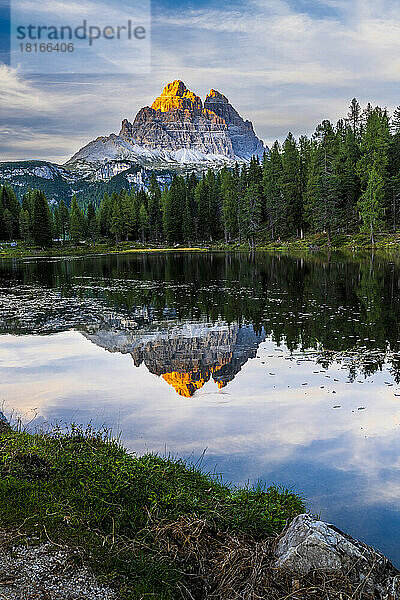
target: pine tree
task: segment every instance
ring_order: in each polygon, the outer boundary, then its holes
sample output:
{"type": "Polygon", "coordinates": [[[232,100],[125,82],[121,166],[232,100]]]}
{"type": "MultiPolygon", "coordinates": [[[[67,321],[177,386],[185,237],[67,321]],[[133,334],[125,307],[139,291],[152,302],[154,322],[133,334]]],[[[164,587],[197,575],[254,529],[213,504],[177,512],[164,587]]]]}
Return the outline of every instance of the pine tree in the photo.
{"type": "Polygon", "coordinates": [[[318,209],[320,222],[323,228],[328,234],[328,244],[331,245],[331,234],[332,228],[336,226],[337,207],[336,202],[337,198],[336,181],[336,175],[334,169],[336,146],[336,137],[332,125],[328,120],[324,120],[316,129],[315,138],[319,144],[320,152],[320,160],[319,203],[318,209]]]}
{"type": "Polygon", "coordinates": [[[92,241],[93,246],[94,245],[96,240],[97,232],[97,226],[96,213],[92,202],[90,202],[88,207],[87,216],[87,221],[86,230],[88,235],[92,241]]]}
{"type": "Polygon", "coordinates": [[[374,165],[370,171],[366,190],[361,197],[358,203],[359,210],[362,221],[362,230],[369,233],[373,246],[375,242],[374,237],[375,232],[383,227],[383,217],[384,213],[383,204],[385,194],[384,189],[384,181],[378,169],[374,165]]]}
{"type": "Polygon", "coordinates": [[[306,188],[304,196],[304,219],[307,226],[312,232],[320,232],[321,230],[320,192],[321,170],[321,165],[322,161],[320,156],[321,152],[319,147],[315,140],[313,140],[310,162],[308,170],[306,188]]]}
{"type": "Polygon", "coordinates": [[[59,206],[55,206],[53,213],[53,232],[54,236],[57,241],[62,237],[62,232],[61,219],[59,206]]]}
{"type": "Polygon", "coordinates": [[[112,203],[109,195],[106,191],[100,204],[100,205],[97,217],[98,221],[98,228],[101,235],[105,237],[111,237],[112,215],[112,203]]]}
{"type": "Polygon", "coordinates": [[[285,203],[286,215],[285,214],[286,224],[287,235],[298,235],[303,227],[303,209],[299,177],[299,153],[295,138],[289,133],[282,147],[282,170],[281,187],[285,203]]]}
{"type": "Polygon", "coordinates": [[[3,212],[3,220],[6,237],[11,240],[11,239],[19,237],[19,215],[21,208],[14,191],[11,186],[7,185],[2,187],[1,192],[0,203],[2,204],[3,212]]]}
{"type": "Polygon", "coordinates": [[[391,223],[393,231],[396,232],[397,228],[398,219],[397,215],[398,211],[398,205],[400,198],[400,111],[399,113],[399,129],[396,130],[390,141],[389,156],[389,164],[388,168],[389,180],[388,186],[389,192],[389,201],[391,204],[391,223]]]}
{"type": "Polygon", "coordinates": [[[238,216],[237,211],[237,197],[238,193],[237,186],[234,176],[229,169],[224,168],[221,173],[222,212],[222,216],[225,242],[230,243],[233,238],[237,235],[238,216]]]}
{"type": "Polygon", "coordinates": [[[8,208],[5,208],[3,215],[4,228],[8,239],[11,241],[13,239],[14,225],[14,221],[13,216],[11,212],[8,208]]]}
{"type": "Polygon", "coordinates": [[[65,200],[61,200],[59,205],[60,227],[61,236],[64,242],[65,242],[69,234],[70,226],[70,217],[68,209],[64,201],[65,200]]]}
{"type": "Polygon", "coordinates": [[[142,243],[144,244],[148,233],[149,225],[149,218],[148,213],[144,204],[142,203],[139,210],[139,219],[141,235],[142,243]]]}
{"type": "Polygon", "coordinates": [[[243,201],[243,231],[251,249],[255,250],[255,237],[260,228],[262,208],[262,204],[259,185],[253,183],[250,184],[245,193],[243,201]]]}
{"type": "Polygon", "coordinates": [[[185,200],[185,205],[182,218],[182,230],[183,240],[188,243],[192,239],[194,231],[194,220],[192,212],[192,208],[189,196],[187,193],[185,200]]]}
{"type": "Polygon", "coordinates": [[[273,240],[277,237],[283,235],[285,228],[285,213],[284,198],[281,185],[282,179],[282,160],[280,147],[277,140],[272,146],[270,154],[264,161],[263,174],[263,186],[265,202],[265,216],[271,232],[271,236],[273,240]]]}
{"type": "Polygon", "coordinates": [[[400,133],[400,106],[398,106],[395,110],[392,117],[391,122],[391,130],[394,136],[395,135],[399,133],[400,133]]]}
{"type": "Polygon", "coordinates": [[[379,108],[376,108],[368,113],[365,130],[361,145],[361,157],[358,163],[358,169],[363,188],[367,183],[370,170],[373,164],[383,178],[386,178],[388,163],[388,154],[390,142],[390,135],[389,120],[386,112],[379,108]]]}
{"type": "Polygon", "coordinates": [[[132,236],[135,231],[136,227],[136,222],[132,208],[132,199],[130,194],[124,189],[122,189],[119,195],[119,202],[121,213],[122,213],[123,227],[121,238],[125,238],[127,242],[132,236]]]}
{"type": "Polygon", "coordinates": [[[221,218],[221,190],[220,188],[221,184],[219,175],[214,173],[210,168],[205,177],[205,184],[207,192],[207,203],[206,218],[204,224],[207,229],[210,241],[212,241],[220,238],[222,233],[221,218]]]}
{"type": "Polygon", "coordinates": [[[334,158],[334,171],[336,178],[336,191],[337,195],[336,208],[336,224],[340,224],[341,228],[346,231],[350,231],[356,229],[357,219],[357,202],[360,195],[360,181],[357,172],[357,163],[360,157],[360,148],[352,127],[348,124],[339,122],[337,126],[336,135],[336,152],[334,158]]]}
{"type": "Polygon", "coordinates": [[[199,239],[203,240],[210,239],[210,235],[209,222],[210,218],[209,205],[208,189],[204,176],[198,183],[195,189],[195,199],[197,207],[197,212],[198,222],[197,231],[199,239]]]}
{"type": "Polygon", "coordinates": [[[32,197],[33,206],[32,235],[33,240],[36,245],[42,247],[50,247],[52,244],[52,223],[50,210],[44,193],[38,190],[34,190],[32,197]]]}
{"type": "MultiPolygon", "coordinates": [[[[304,210],[304,206],[306,197],[306,193],[309,169],[310,169],[311,155],[311,151],[312,147],[311,142],[305,135],[301,135],[299,139],[299,184],[300,192],[301,204],[303,208],[303,225],[305,226],[304,210]]],[[[300,236],[302,239],[304,235],[303,226],[300,229],[300,236]]]]}
{"type": "Polygon", "coordinates": [[[164,192],[162,196],[163,210],[163,221],[164,233],[167,240],[168,244],[176,244],[181,242],[183,238],[182,231],[182,216],[185,204],[186,194],[185,185],[185,181],[181,176],[174,175],[169,190],[164,192]]]}
{"type": "Polygon", "coordinates": [[[237,210],[238,228],[238,232],[239,244],[242,244],[243,238],[247,235],[244,229],[245,219],[245,206],[244,199],[245,195],[248,185],[248,172],[247,165],[243,164],[239,174],[237,178],[237,188],[238,192],[237,197],[237,210]]]}
{"type": "Polygon", "coordinates": [[[362,118],[362,114],[360,105],[357,99],[353,98],[350,105],[349,110],[347,117],[353,132],[355,139],[358,139],[360,132],[362,118]]]}
{"type": "Polygon", "coordinates": [[[368,115],[361,144],[361,155],[357,165],[357,170],[361,183],[361,190],[364,195],[369,184],[370,175],[373,168],[377,173],[379,180],[383,182],[384,190],[383,196],[379,196],[382,202],[382,210],[387,209],[387,218],[391,217],[391,210],[390,195],[388,187],[389,181],[389,176],[388,172],[389,164],[390,140],[390,130],[389,119],[386,111],[377,107],[374,109],[370,108],[367,112],[368,115]]]}
{"type": "Polygon", "coordinates": [[[197,206],[195,198],[195,190],[198,183],[198,179],[194,173],[192,173],[186,177],[185,186],[186,184],[186,195],[184,212],[183,217],[182,230],[184,239],[188,242],[191,240],[197,239],[197,227],[198,223],[197,206]]]}
{"type": "Polygon", "coordinates": [[[21,209],[19,220],[19,226],[21,238],[28,243],[31,241],[31,222],[29,213],[27,210],[21,209]]]}
{"type": "Polygon", "coordinates": [[[121,239],[124,233],[124,223],[122,205],[121,196],[114,191],[111,198],[112,207],[111,226],[110,231],[115,237],[115,241],[117,245],[121,239]]]}
{"type": "Polygon", "coordinates": [[[161,199],[161,191],[155,174],[152,172],[149,182],[148,191],[148,210],[149,224],[150,236],[153,240],[158,241],[162,233],[162,222],[161,199]]]}
{"type": "Polygon", "coordinates": [[[70,219],[70,231],[71,239],[76,243],[81,241],[84,236],[84,217],[80,208],[78,204],[78,200],[76,195],[74,194],[72,198],[71,204],[70,219]]]}

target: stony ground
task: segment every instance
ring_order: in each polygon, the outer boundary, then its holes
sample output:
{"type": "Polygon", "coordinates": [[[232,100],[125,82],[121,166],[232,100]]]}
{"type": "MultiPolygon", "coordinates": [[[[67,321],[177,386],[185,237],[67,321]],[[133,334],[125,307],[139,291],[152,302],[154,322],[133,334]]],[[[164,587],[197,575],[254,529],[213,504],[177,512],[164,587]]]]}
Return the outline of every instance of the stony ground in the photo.
{"type": "Polygon", "coordinates": [[[99,585],[91,573],[85,568],[78,568],[71,553],[49,543],[33,546],[19,545],[13,546],[8,535],[0,533],[0,600],[116,600],[116,594],[110,589],[99,585]]]}

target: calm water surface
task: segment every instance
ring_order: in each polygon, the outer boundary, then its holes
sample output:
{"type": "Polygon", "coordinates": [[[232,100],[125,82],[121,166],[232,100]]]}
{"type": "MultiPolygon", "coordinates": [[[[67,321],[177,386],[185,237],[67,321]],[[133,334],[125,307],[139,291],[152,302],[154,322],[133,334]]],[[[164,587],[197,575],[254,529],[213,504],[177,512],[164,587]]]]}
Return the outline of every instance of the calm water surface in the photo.
{"type": "Polygon", "coordinates": [[[301,492],[307,498],[308,508],[357,537],[380,548],[400,567],[400,263],[375,257],[342,258],[313,256],[306,259],[278,256],[178,254],[134,255],[73,259],[0,261],[0,397],[6,414],[19,414],[33,426],[63,422],[91,423],[121,431],[123,441],[131,450],[164,452],[198,461],[206,448],[201,468],[223,474],[225,479],[237,483],[261,481],[285,484],[301,492]]]}

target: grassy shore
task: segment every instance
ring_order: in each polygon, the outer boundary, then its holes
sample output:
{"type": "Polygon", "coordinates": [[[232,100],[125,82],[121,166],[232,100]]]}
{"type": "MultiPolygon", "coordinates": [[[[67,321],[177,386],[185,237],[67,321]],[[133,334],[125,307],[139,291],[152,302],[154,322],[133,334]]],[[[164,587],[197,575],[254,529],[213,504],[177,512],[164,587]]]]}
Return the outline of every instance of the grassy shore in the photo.
{"type": "Polygon", "coordinates": [[[44,540],[70,550],[76,560],[90,566],[99,580],[117,590],[119,598],[126,600],[146,598],[161,600],[177,600],[181,598],[203,598],[223,584],[221,577],[231,568],[235,568],[232,576],[241,578],[245,575],[234,563],[235,547],[241,557],[245,548],[249,555],[261,540],[272,540],[295,515],[304,511],[303,500],[296,493],[275,487],[237,488],[224,484],[218,479],[182,462],[149,455],[138,457],[130,453],[114,439],[90,429],[84,432],[73,427],[66,432],[54,431],[50,434],[32,434],[5,428],[0,434],[0,529],[15,532],[14,542],[39,543],[44,540]]]}
{"type": "MultiPolygon", "coordinates": [[[[325,252],[340,250],[346,252],[371,251],[396,251],[400,250],[400,234],[391,234],[387,233],[377,234],[373,245],[369,236],[365,234],[336,234],[332,235],[329,241],[327,234],[319,234],[307,235],[302,238],[296,238],[277,240],[273,241],[260,238],[257,240],[256,251],[301,251],[305,253],[318,251],[325,252]]],[[[249,250],[248,245],[228,244],[220,243],[214,247],[226,250],[237,249],[249,250]]]]}
{"type": "Polygon", "coordinates": [[[75,244],[68,242],[63,244],[59,243],[55,243],[51,248],[39,248],[19,241],[16,246],[11,246],[0,242],[0,258],[15,257],[30,258],[39,257],[88,256],[93,255],[128,253],[153,252],[172,252],[178,250],[182,252],[188,251],[193,252],[204,252],[208,250],[208,247],[201,247],[197,246],[189,247],[182,246],[172,247],[157,245],[143,245],[139,243],[129,242],[121,242],[118,244],[112,244],[109,242],[99,242],[94,244],[88,243],[75,244]]]}
{"type": "MultiPolygon", "coordinates": [[[[103,241],[92,244],[88,242],[76,245],[69,242],[63,244],[57,243],[51,248],[41,249],[19,241],[15,247],[0,242],[0,258],[15,257],[37,257],[106,255],[131,253],[206,252],[212,251],[237,252],[249,252],[248,242],[242,243],[235,242],[229,243],[221,242],[171,246],[152,244],[142,244],[135,242],[121,242],[117,244],[103,241]]],[[[314,253],[319,252],[341,251],[348,253],[363,251],[390,252],[396,252],[400,250],[400,234],[381,233],[376,236],[375,243],[371,244],[370,236],[363,234],[350,234],[332,235],[330,242],[326,234],[308,235],[301,239],[296,238],[271,241],[260,236],[257,241],[255,251],[260,252],[265,251],[314,253]]]]}

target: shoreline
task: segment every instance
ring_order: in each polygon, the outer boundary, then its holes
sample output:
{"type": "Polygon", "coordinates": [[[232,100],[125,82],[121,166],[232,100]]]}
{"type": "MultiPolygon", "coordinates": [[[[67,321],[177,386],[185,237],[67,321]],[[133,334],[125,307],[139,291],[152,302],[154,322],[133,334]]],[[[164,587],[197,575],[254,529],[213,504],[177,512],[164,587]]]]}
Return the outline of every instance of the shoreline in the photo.
{"type": "MultiPolygon", "coordinates": [[[[0,543],[5,535],[13,539],[10,552],[18,555],[20,546],[57,548],[75,556],[74,562],[95,576],[98,581],[112,590],[116,598],[136,600],[143,597],[161,600],[176,600],[180,598],[207,598],[206,591],[209,586],[217,588],[221,583],[212,566],[213,557],[238,543],[243,549],[256,547],[263,539],[268,546],[283,529],[286,523],[305,510],[304,502],[297,493],[278,487],[235,487],[224,484],[219,477],[204,473],[191,464],[151,454],[140,456],[130,453],[106,431],[98,432],[89,427],[85,430],[72,425],[64,430],[53,430],[49,433],[31,433],[13,430],[0,412],[0,543]],[[202,560],[209,565],[203,573],[202,560]]],[[[27,598],[36,591],[28,580],[27,598]]],[[[0,595],[4,590],[0,575],[0,595]]]]}
{"type": "Polygon", "coordinates": [[[352,235],[332,236],[331,244],[329,244],[326,235],[320,234],[306,237],[302,239],[290,239],[279,242],[265,241],[260,240],[253,250],[249,248],[248,244],[230,243],[219,242],[214,244],[177,245],[172,247],[167,245],[142,245],[135,242],[123,242],[113,245],[108,243],[84,244],[78,246],[68,242],[44,249],[35,248],[19,241],[16,247],[12,247],[6,242],[0,243],[0,258],[19,258],[62,257],[107,256],[125,254],[170,254],[178,252],[187,253],[210,253],[214,252],[235,253],[261,253],[265,252],[290,253],[301,253],[307,255],[338,253],[349,255],[361,253],[395,253],[400,252],[400,234],[382,234],[377,236],[376,242],[373,246],[368,237],[362,234],[352,235]]]}
{"type": "Polygon", "coordinates": [[[343,533],[334,526],[304,512],[304,500],[295,492],[277,487],[233,487],[187,463],[150,454],[138,456],[129,452],[105,431],[83,430],[75,426],[46,433],[30,433],[12,428],[0,411],[0,594],[12,600],[33,596],[39,600],[73,599],[78,594],[86,600],[138,600],[144,597],[155,600],[206,600],[209,596],[221,600],[277,600],[290,597],[307,600],[327,595],[333,600],[348,598],[363,600],[370,597],[385,599],[398,597],[400,573],[383,554],[343,533]]]}

